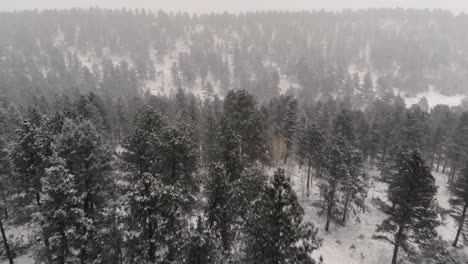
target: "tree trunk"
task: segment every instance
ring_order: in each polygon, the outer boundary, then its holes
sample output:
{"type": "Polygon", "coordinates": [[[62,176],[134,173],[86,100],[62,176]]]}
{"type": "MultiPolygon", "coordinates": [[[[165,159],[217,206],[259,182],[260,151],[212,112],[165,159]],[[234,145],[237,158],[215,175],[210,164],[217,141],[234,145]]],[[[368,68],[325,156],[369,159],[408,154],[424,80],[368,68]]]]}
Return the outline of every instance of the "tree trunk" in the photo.
{"type": "Polygon", "coordinates": [[[459,237],[462,231],[464,223],[466,216],[467,209],[468,207],[468,203],[465,203],[462,214],[461,219],[458,230],[456,235],[455,240],[453,244],[453,247],[456,247],[459,239],[459,237]]]}
{"type": "Polygon", "coordinates": [[[392,260],[392,264],[396,264],[397,262],[398,257],[398,253],[400,245],[401,237],[403,233],[403,229],[400,225],[398,232],[395,236],[395,241],[393,255],[392,260]]]}
{"type": "Polygon", "coordinates": [[[442,157],[442,147],[440,147],[439,150],[437,160],[437,165],[436,172],[439,172],[440,165],[442,157]]]}
{"type": "Polygon", "coordinates": [[[392,262],[390,263],[394,264],[397,264],[398,252],[399,248],[399,244],[395,244],[393,253],[392,262]]]}
{"type": "Polygon", "coordinates": [[[326,222],[325,231],[329,232],[329,227],[331,218],[332,210],[333,210],[334,196],[334,190],[332,190],[329,192],[327,214],[327,218],[326,222]]]}
{"type": "Polygon", "coordinates": [[[382,153],[381,162],[382,163],[384,163],[386,158],[386,144],[384,144],[382,153]]]}
{"type": "Polygon", "coordinates": [[[431,168],[430,166],[431,170],[435,167],[434,166],[436,153],[435,149],[432,154],[431,161],[431,168]]]}
{"type": "Polygon", "coordinates": [[[349,192],[346,196],[346,198],[344,206],[344,211],[342,219],[343,226],[346,222],[346,220],[348,212],[348,206],[350,197],[350,193],[349,192]]]}
{"type": "Polygon", "coordinates": [[[2,237],[3,242],[6,254],[7,257],[9,261],[9,264],[14,264],[13,256],[8,243],[6,233],[3,224],[1,216],[0,218],[0,230],[2,237]]]}
{"type": "Polygon", "coordinates": [[[449,160],[445,160],[444,163],[442,173],[445,173],[448,161],[449,160]]]}
{"type": "MultiPolygon", "coordinates": [[[[45,250],[45,254],[48,261],[48,263],[52,263],[52,257],[50,253],[50,247],[49,238],[46,234],[44,230],[43,229],[42,234],[44,240],[45,250]]],[[[41,200],[40,193],[36,193],[36,202],[38,207],[41,207],[41,203],[40,198],[41,200]]],[[[41,224],[43,224],[42,222],[41,224]]]]}
{"type": "Polygon", "coordinates": [[[306,186],[307,184],[307,197],[309,197],[310,193],[310,173],[311,167],[309,163],[308,167],[307,180],[306,186]]]}
{"type": "Polygon", "coordinates": [[[455,162],[452,166],[450,171],[448,183],[452,183],[453,180],[455,176],[456,170],[458,169],[456,164],[455,162]]]}

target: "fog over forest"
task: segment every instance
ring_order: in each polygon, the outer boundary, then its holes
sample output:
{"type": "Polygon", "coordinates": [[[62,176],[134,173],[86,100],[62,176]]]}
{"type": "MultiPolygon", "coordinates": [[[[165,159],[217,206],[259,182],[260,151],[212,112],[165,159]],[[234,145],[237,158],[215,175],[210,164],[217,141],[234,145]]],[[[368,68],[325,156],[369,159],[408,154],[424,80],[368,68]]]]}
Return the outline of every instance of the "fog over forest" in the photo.
{"type": "Polygon", "coordinates": [[[0,191],[0,264],[387,264],[468,264],[468,17],[466,0],[310,1],[302,0],[228,1],[215,0],[129,1],[16,0],[0,2],[0,191]]]}
{"type": "Polygon", "coordinates": [[[72,8],[76,7],[85,8],[93,6],[98,6],[104,8],[147,8],[157,10],[162,9],[168,11],[199,12],[237,12],[267,10],[287,10],[291,11],[306,10],[318,10],[322,9],[336,11],[347,9],[390,8],[397,8],[442,9],[449,10],[455,13],[463,12],[468,13],[468,2],[461,0],[353,0],[330,0],[326,1],[320,0],[65,0],[18,0],[14,1],[3,1],[0,4],[0,10],[16,10],[31,9],[72,8]]]}

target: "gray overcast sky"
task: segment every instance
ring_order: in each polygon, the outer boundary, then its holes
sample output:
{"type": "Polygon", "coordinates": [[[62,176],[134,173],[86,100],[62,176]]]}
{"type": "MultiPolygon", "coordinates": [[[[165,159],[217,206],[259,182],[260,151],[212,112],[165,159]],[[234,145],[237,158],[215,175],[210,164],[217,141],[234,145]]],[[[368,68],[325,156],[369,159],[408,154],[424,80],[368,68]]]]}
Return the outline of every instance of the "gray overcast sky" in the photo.
{"type": "Polygon", "coordinates": [[[169,11],[212,12],[221,12],[223,11],[236,12],[252,10],[307,10],[316,9],[339,10],[345,8],[365,8],[388,7],[419,8],[440,8],[449,10],[456,13],[463,11],[468,14],[468,0],[0,0],[0,10],[44,9],[55,8],[85,7],[96,6],[111,8],[122,8],[120,7],[163,9],[169,11]]]}

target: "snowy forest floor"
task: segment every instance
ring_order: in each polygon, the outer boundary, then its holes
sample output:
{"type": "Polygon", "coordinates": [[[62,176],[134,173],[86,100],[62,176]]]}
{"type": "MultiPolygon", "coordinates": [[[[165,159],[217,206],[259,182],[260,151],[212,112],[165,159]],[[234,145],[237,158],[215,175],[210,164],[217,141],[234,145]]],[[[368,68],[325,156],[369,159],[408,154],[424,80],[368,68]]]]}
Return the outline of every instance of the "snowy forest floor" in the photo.
{"type": "MultiPolygon", "coordinates": [[[[320,215],[320,209],[313,204],[320,199],[320,193],[317,180],[313,178],[313,182],[309,198],[306,194],[306,179],[307,175],[306,168],[301,169],[296,165],[290,164],[283,166],[287,173],[291,178],[292,184],[305,211],[305,220],[314,224],[319,230],[319,236],[323,239],[323,243],[320,249],[312,254],[317,261],[321,255],[327,264],[371,264],[390,263],[392,255],[392,245],[372,238],[375,234],[376,226],[382,222],[385,218],[385,214],[378,209],[372,201],[373,198],[386,199],[386,185],[376,180],[381,173],[374,169],[367,168],[370,180],[370,187],[366,203],[367,211],[359,216],[359,220],[349,216],[346,226],[336,223],[331,224],[329,232],[324,232],[325,222],[325,215],[320,215]]],[[[441,211],[449,208],[449,201],[450,196],[447,183],[447,175],[433,171],[438,189],[437,197],[441,211]]],[[[438,230],[440,238],[452,244],[456,231],[456,224],[450,216],[447,215],[441,219],[442,223],[438,230]]],[[[456,250],[457,255],[462,256],[468,260],[468,243],[456,250]]]]}
{"type": "MultiPolygon", "coordinates": [[[[370,187],[366,203],[367,209],[366,213],[360,215],[359,220],[350,216],[346,226],[336,223],[332,223],[329,233],[324,231],[325,221],[325,216],[319,214],[320,209],[313,205],[320,199],[320,196],[317,179],[313,179],[313,184],[310,193],[310,198],[306,194],[306,172],[305,168],[300,169],[296,164],[288,164],[283,166],[287,173],[291,178],[292,185],[297,194],[299,200],[305,211],[305,220],[314,224],[319,230],[319,236],[323,239],[323,243],[320,249],[312,254],[317,261],[321,255],[327,264],[370,264],[391,263],[392,245],[371,238],[375,235],[376,225],[381,223],[385,216],[372,202],[372,198],[379,198],[385,201],[386,195],[386,185],[377,181],[380,172],[376,170],[367,169],[370,179],[370,187]]],[[[450,196],[447,186],[447,175],[433,171],[433,174],[436,179],[437,186],[439,187],[437,196],[440,208],[443,210],[449,209],[449,205],[448,201],[450,196]]],[[[442,223],[438,229],[440,238],[445,240],[451,244],[455,236],[456,228],[456,224],[450,216],[446,215],[441,219],[442,223]]],[[[33,264],[34,261],[30,254],[25,254],[15,259],[15,264],[33,264]]],[[[16,237],[27,236],[28,231],[24,228],[16,228],[10,230],[10,234],[16,237]]],[[[456,250],[457,254],[466,258],[468,264],[468,243],[456,250]]],[[[6,260],[0,262],[2,264],[7,264],[6,260]]],[[[269,172],[273,172],[272,168],[269,172]]]]}

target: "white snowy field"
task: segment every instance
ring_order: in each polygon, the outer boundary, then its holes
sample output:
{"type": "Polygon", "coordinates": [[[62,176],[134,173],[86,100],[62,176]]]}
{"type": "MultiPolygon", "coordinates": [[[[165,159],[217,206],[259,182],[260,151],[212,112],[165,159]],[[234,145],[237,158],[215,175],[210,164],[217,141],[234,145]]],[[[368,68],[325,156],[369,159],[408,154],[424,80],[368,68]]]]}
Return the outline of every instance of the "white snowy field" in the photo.
{"type": "Polygon", "coordinates": [[[455,106],[459,106],[462,102],[465,99],[466,95],[459,95],[449,96],[443,95],[437,90],[432,86],[430,86],[428,91],[427,91],[420,93],[413,97],[402,97],[404,98],[407,105],[408,106],[410,106],[414,104],[418,104],[419,100],[425,96],[427,100],[430,108],[440,104],[444,104],[450,106],[450,107],[455,106]]]}
{"type": "MultiPolygon", "coordinates": [[[[296,166],[286,166],[285,169],[291,180],[293,187],[297,191],[298,198],[305,211],[305,216],[304,221],[312,222],[319,230],[319,236],[324,240],[321,248],[312,254],[317,261],[321,255],[327,264],[379,264],[391,263],[393,246],[389,244],[371,238],[375,234],[376,226],[382,222],[385,218],[385,214],[380,211],[371,201],[373,197],[376,198],[386,199],[386,186],[372,178],[379,176],[380,172],[368,169],[368,173],[371,177],[370,185],[373,186],[369,191],[366,203],[367,207],[367,212],[361,215],[359,221],[350,216],[345,227],[340,224],[332,223],[329,232],[324,232],[325,222],[325,215],[318,215],[319,209],[313,206],[313,202],[319,200],[319,190],[315,179],[313,183],[310,197],[306,196],[305,182],[306,178],[306,174],[305,167],[302,171],[296,166]]],[[[433,175],[436,179],[438,190],[437,198],[441,207],[445,209],[449,208],[448,200],[450,196],[447,187],[447,175],[441,173],[433,172],[433,175]]],[[[448,215],[442,222],[441,226],[438,228],[439,236],[451,244],[455,236],[456,226],[452,218],[448,215]]],[[[463,247],[457,250],[457,254],[468,257],[468,247],[463,247]]]]}

